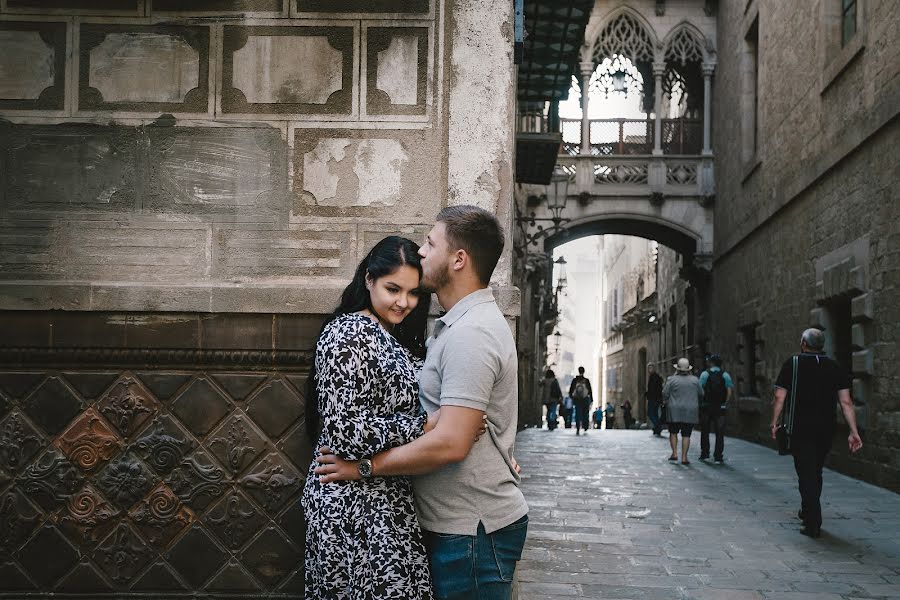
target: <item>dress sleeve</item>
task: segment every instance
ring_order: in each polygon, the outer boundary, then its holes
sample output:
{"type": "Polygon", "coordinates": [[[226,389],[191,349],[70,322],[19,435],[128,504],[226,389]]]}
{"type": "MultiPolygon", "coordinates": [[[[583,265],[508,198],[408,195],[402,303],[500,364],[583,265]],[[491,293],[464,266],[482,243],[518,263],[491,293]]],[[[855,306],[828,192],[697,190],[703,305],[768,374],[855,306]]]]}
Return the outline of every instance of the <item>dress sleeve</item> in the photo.
{"type": "Polygon", "coordinates": [[[359,460],[390,448],[406,444],[423,435],[427,415],[410,416],[402,413],[378,414],[377,407],[383,403],[378,382],[378,353],[375,347],[375,332],[354,323],[341,323],[330,344],[330,348],[318,348],[321,355],[318,390],[322,415],[324,439],[334,453],[347,460],[359,460]]]}

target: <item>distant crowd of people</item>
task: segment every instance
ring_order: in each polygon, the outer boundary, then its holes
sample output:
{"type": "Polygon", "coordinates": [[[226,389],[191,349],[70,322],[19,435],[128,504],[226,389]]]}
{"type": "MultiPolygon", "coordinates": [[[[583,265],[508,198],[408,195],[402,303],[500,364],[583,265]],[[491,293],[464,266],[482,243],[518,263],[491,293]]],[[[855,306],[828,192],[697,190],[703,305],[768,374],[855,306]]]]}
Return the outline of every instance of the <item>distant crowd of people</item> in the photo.
{"type": "MultiPolygon", "coordinates": [[[[815,538],[821,535],[822,516],[821,512],[822,472],[827,455],[830,451],[836,425],[836,407],[839,406],[849,429],[848,446],[851,452],[858,452],[863,445],[858,432],[847,371],[824,354],[825,336],[819,329],[808,329],[801,335],[800,352],[783,363],[775,384],[770,436],[776,440],[780,454],[792,454],[802,503],[797,517],[803,522],[802,534],[815,538]]],[[[661,437],[664,427],[668,432],[671,451],[667,461],[690,465],[689,452],[693,429],[700,427],[700,460],[724,463],[725,434],[728,409],[734,403],[735,389],[734,382],[717,353],[705,356],[703,370],[697,375],[688,358],[680,358],[672,366],[675,372],[664,380],[653,364],[648,365],[645,398],[648,423],[654,436],[661,437]],[[716,435],[711,454],[710,434],[716,435]]],[[[557,405],[561,405],[565,427],[570,427],[570,407],[574,406],[577,427],[587,429],[586,421],[581,420],[593,401],[590,384],[584,376],[584,367],[578,367],[579,375],[572,380],[568,396],[564,397],[552,369],[545,372],[544,403],[547,407],[547,429],[555,429],[558,424],[557,405]]],[[[608,430],[615,427],[615,407],[609,402],[602,408],[599,403],[593,412],[594,428],[600,428],[604,420],[608,430]]],[[[634,423],[631,404],[626,398],[620,403],[625,429],[631,429],[634,423]]]]}

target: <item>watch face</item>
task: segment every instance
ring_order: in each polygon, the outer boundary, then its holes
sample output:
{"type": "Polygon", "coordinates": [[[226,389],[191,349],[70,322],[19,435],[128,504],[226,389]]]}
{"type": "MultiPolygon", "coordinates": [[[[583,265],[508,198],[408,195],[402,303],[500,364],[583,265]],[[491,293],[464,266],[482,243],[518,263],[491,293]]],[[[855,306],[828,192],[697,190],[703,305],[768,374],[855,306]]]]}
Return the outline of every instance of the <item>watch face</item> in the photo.
{"type": "Polygon", "coordinates": [[[372,472],[371,461],[367,459],[362,459],[358,464],[358,468],[360,475],[364,478],[370,477],[372,472]]]}

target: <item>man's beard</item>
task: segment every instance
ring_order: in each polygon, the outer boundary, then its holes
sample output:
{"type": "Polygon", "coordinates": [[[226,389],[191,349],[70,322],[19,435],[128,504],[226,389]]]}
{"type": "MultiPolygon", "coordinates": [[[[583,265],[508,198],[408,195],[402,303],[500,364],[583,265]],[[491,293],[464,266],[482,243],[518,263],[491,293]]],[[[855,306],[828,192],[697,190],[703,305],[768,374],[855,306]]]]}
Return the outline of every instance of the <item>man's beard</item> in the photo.
{"type": "Polygon", "coordinates": [[[434,274],[432,279],[427,280],[423,277],[420,288],[427,293],[435,293],[440,289],[446,286],[450,282],[449,266],[445,263],[442,269],[437,273],[434,274]]]}

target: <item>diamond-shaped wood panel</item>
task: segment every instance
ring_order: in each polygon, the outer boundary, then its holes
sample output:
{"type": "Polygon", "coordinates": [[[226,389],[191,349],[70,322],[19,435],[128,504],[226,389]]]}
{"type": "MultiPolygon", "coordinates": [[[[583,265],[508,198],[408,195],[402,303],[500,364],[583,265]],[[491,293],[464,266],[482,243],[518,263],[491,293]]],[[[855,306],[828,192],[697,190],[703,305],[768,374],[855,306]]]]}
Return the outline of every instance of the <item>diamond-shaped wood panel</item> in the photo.
{"type": "Polygon", "coordinates": [[[114,528],[121,511],[108,502],[97,489],[87,483],[77,492],[69,497],[64,507],[53,515],[53,519],[66,534],[76,545],[84,547],[93,547],[114,528]]]}
{"type": "Polygon", "coordinates": [[[190,526],[194,519],[194,515],[180,500],[165,483],[159,483],[149,494],[130,511],[129,515],[140,533],[155,549],[161,550],[180,532],[190,526]]]}
{"type": "Polygon", "coordinates": [[[227,398],[204,378],[199,378],[194,380],[184,392],[173,403],[172,410],[194,435],[198,437],[203,437],[230,411],[231,406],[227,398]]]}
{"type": "Polygon", "coordinates": [[[73,464],[86,472],[94,471],[99,469],[120,452],[122,445],[120,440],[94,409],[90,408],[79,416],[67,430],[53,444],[62,451],[73,464]]]}
{"type": "Polygon", "coordinates": [[[135,378],[126,376],[120,379],[109,391],[98,404],[98,409],[123,438],[128,438],[158,411],[158,405],[151,395],[135,378]]]}
{"type": "Polygon", "coordinates": [[[266,450],[265,436],[259,432],[249,419],[238,412],[228,417],[207,439],[206,446],[232,474],[240,473],[262,453],[266,450]]]}

